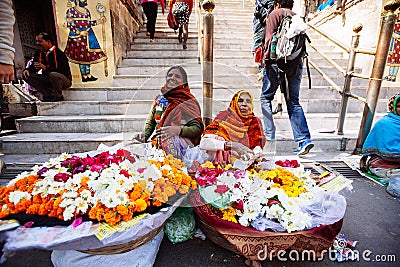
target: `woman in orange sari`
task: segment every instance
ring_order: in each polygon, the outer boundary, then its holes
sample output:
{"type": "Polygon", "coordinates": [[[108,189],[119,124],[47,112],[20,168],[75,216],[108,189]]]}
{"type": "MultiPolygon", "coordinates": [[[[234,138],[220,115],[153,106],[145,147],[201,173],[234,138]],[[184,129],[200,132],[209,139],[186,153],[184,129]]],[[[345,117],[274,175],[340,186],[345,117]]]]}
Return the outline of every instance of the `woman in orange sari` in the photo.
{"type": "Polygon", "coordinates": [[[147,118],[144,129],[143,134],[139,135],[135,139],[146,142],[151,140],[154,145],[173,155],[176,158],[182,159],[188,147],[192,147],[199,144],[200,138],[203,131],[204,127],[201,117],[201,113],[200,106],[197,100],[191,93],[188,85],[187,74],[185,70],[179,66],[173,66],[167,72],[165,85],[161,89],[161,94],[157,95],[152,108],[147,118]]]}
{"type": "Polygon", "coordinates": [[[220,112],[216,117],[211,124],[207,126],[203,134],[203,137],[200,143],[200,148],[207,151],[207,152],[213,161],[222,162],[231,162],[231,156],[238,158],[240,155],[251,154],[253,149],[258,146],[262,149],[267,141],[263,130],[261,121],[253,112],[253,98],[250,92],[246,90],[241,90],[234,95],[227,110],[220,112]]]}

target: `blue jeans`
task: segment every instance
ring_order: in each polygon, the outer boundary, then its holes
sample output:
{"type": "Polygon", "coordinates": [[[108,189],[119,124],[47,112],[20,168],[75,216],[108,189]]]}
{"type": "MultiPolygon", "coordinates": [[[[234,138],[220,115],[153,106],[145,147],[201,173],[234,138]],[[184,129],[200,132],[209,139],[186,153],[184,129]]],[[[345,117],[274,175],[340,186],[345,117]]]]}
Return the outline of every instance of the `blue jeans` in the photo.
{"type": "Polygon", "coordinates": [[[281,91],[283,92],[285,99],[289,116],[291,126],[295,142],[299,142],[311,138],[306,119],[302,108],[299,102],[299,94],[302,76],[303,67],[302,66],[302,61],[294,63],[292,62],[279,69],[276,64],[266,64],[263,73],[263,83],[261,95],[261,106],[263,115],[264,129],[265,135],[268,140],[275,140],[275,134],[276,128],[273,120],[272,111],[272,106],[271,102],[274,98],[274,96],[279,85],[281,85],[281,91]],[[285,78],[287,76],[287,84],[285,78]]]}

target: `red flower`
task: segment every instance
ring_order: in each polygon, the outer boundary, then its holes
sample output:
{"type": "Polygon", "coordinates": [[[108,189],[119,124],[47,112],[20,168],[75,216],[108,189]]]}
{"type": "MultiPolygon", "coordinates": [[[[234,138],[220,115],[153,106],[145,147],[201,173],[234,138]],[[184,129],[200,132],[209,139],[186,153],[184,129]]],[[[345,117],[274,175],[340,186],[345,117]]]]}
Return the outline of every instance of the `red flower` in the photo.
{"type": "Polygon", "coordinates": [[[277,205],[281,204],[280,201],[273,199],[269,199],[267,203],[268,208],[269,207],[274,204],[279,204],[277,205]]]}
{"type": "Polygon", "coordinates": [[[245,177],[246,171],[247,170],[235,170],[233,174],[236,179],[243,178],[245,177]]]}
{"type": "Polygon", "coordinates": [[[101,164],[93,164],[90,169],[90,171],[95,172],[101,172],[99,171],[103,170],[103,165],[101,164]]]}
{"type": "Polygon", "coordinates": [[[124,175],[125,177],[129,178],[129,174],[127,170],[120,170],[120,174],[124,175]]]}
{"type": "Polygon", "coordinates": [[[286,167],[295,168],[300,167],[300,164],[296,161],[298,160],[290,160],[286,159],[285,161],[279,160],[275,162],[275,164],[280,166],[282,167],[286,167]]]}
{"type": "Polygon", "coordinates": [[[90,166],[94,164],[95,164],[95,158],[91,157],[88,154],[86,158],[81,159],[82,164],[86,169],[89,165],[90,166]]]}
{"type": "Polygon", "coordinates": [[[137,170],[139,173],[143,173],[146,169],[147,168],[140,168],[137,170]]]}
{"type": "Polygon", "coordinates": [[[59,173],[54,176],[54,180],[58,182],[65,182],[71,177],[70,174],[64,173],[59,173]]]}
{"type": "Polygon", "coordinates": [[[243,205],[243,201],[241,200],[238,201],[233,204],[233,207],[238,210],[243,211],[244,209],[243,205]]]}
{"type": "Polygon", "coordinates": [[[136,160],[131,154],[129,151],[123,149],[119,149],[116,154],[121,157],[126,159],[133,163],[137,161],[136,160]]]}
{"type": "Polygon", "coordinates": [[[217,185],[217,187],[214,191],[217,193],[221,193],[220,194],[227,192],[229,189],[230,188],[226,185],[217,185]]]}

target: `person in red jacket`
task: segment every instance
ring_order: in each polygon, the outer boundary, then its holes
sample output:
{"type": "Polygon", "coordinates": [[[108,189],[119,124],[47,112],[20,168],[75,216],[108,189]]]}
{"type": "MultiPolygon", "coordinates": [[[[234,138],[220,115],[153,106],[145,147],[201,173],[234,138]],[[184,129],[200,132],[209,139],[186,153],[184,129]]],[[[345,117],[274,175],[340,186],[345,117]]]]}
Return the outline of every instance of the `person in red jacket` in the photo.
{"type": "Polygon", "coordinates": [[[193,4],[193,0],[170,0],[169,3],[170,13],[172,10],[172,14],[173,14],[175,19],[179,26],[179,30],[178,39],[181,44],[182,41],[183,45],[183,49],[187,49],[188,29],[189,18],[191,13],[192,13],[193,4]],[[183,34],[183,38],[182,40],[182,36],[183,34]]]}

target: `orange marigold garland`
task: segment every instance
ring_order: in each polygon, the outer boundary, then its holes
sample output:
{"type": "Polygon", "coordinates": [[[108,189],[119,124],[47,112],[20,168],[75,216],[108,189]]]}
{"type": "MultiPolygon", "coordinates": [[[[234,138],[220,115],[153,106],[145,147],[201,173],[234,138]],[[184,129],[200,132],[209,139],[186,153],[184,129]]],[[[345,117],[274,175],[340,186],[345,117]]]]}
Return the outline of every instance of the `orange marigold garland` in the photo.
{"type": "Polygon", "coordinates": [[[177,193],[186,194],[190,188],[195,188],[195,181],[186,173],[184,163],[180,160],[166,154],[161,150],[154,149],[151,158],[146,160],[140,160],[127,150],[121,149],[115,153],[103,152],[93,157],[88,156],[84,157],[73,156],[64,153],[57,158],[52,159],[41,166],[34,166],[33,171],[20,174],[7,185],[0,188],[0,218],[4,218],[11,214],[22,213],[44,215],[67,221],[71,220],[79,216],[86,215],[91,219],[106,222],[113,226],[121,221],[129,221],[137,213],[143,212],[150,206],[161,206],[177,193]]]}

